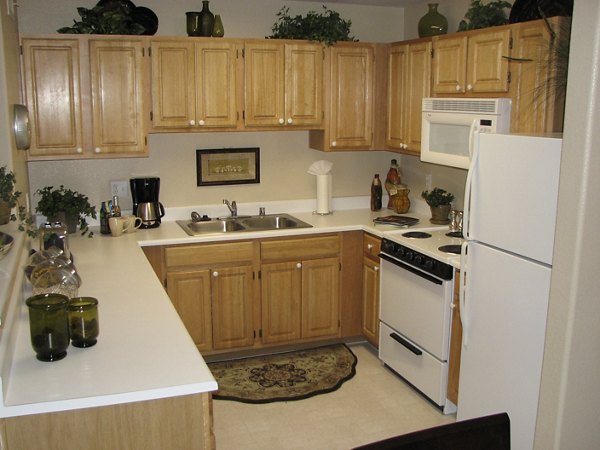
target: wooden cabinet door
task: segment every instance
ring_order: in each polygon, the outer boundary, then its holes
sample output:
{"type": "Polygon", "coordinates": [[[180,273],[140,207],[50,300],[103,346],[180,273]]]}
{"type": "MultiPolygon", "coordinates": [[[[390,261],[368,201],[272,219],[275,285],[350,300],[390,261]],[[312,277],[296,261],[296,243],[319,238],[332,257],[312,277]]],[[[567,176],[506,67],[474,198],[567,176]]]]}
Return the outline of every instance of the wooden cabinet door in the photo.
{"type": "Polygon", "coordinates": [[[323,47],[319,44],[285,44],[285,112],[286,126],[319,126],[323,120],[322,90],[323,78],[323,47]]]}
{"type": "Polygon", "coordinates": [[[496,92],[501,93],[508,92],[509,86],[508,65],[508,61],[504,56],[510,56],[510,29],[505,29],[502,31],[492,32],[488,31],[474,34],[469,37],[468,46],[467,86],[466,87],[467,92],[476,93],[491,93],[496,92]]]}
{"type": "Polygon", "coordinates": [[[246,127],[267,126],[281,126],[285,124],[284,113],[284,45],[280,43],[245,43],[245,84],[246,88],[245,103],[245,123],[246,127]]]}
{"type": "Polygon", "coordinates": [[[340,319],[339,312],[339,258],[325,258],[321,259],[302,261],[302,338],[324,337],[329,336],[333,337],[339,335],[339,323],[340,319]]]}
{"type": "Polygon", "coordinates": [[[403,153],[419,154],[421,145],[422,99],[430,95],[431,63],[431,42],[423,42],[401,45],[395,45],[390,48],[388,71],[388,114],[386,138],[386,145],[403,153]]]}
{"type": "Polygon", "coordinates": [[[254,341],[253,314],[253,269],[251,265],[235,267],[223,267],[212,269],[211,276],[213,345],[215,350],[242,347],[252,346],[254,341]]]}
{"type": "Polygon", "coordinates": [[[93,150],[97,154],[129,153],[145,153],[146,125],[145,111],[146,85],[143,44],[141,40],[101,40],[91,39],[89,42],[92,103],[93,150]]]}
{"type": "Polygon", "coordinates": [[[372,46],[335,46],[331,48],[330,96],[329,101],[331,102],[329,146],[334,149],[367,149],[371,147],[373,139],[374,50],[372,46]]]}
{"type": "Polygon", "coordinates": [[[154,128],[181,128],[194,126],[196,118],[195,105],[196,98],[195,85],[195,60],[194,43],[185,41],[156,41],[151,42],[152,62],[152,122],[154,128]]]}
{"type": "Polygon", "coordinates": [[[235,127],[237,121],[236,98],[236,65],[237,53],[235,44],[228,42],[197,44],[195,52],[196,70],[196,125],[200,127],[235,127]]]}
{"type": "Polygon", "coordinates": [[[174,306],[192,339],[200,351],[207,351],[212,350],[211,292],[211,283],[210,270],[206,269],[172,272],[167,273],[167,292],[174,306]]]}
{"type": "Polygon", "coordinates": [[[379,345],[379,263],[370,258],[365,257],[363,260],[363,313],[362,330],[364,335],[370,343],[376,347],[380,346],[379,345]]]}
{"type": "Polygon", "coordinates": [[[84,143],[82,118],[79,41],[75,39],[22,39],[24,87],[31,123],[31,145],[28,151],[29,156],[75,155],[83,153],[84,143]]]}
{"type": "Polygon", "coordinates": [[[467,37],[463,36],[448,38],[444,38],[436,36],[433,39],[434,56],[433,61],[433,92],[436,94],[447,94],[464,93],[466,89],[467,46],[467,37]]]}
{"type": "Polygon", "coordinates": [[[301,304],[302,263],[294,261],[263,264],[261,268],[261,296],[262,318],[262,343],[272,343],[292,341],[301,339],[301,304]]]}
{"type": "Polygon", "coordinates": [[[391,45],[388,56],[388,81],[387,98],[388,102],[387,115],[386,140],[386,146],[393,148],[402,149],[406,138],[404,133],[405,129],[404,122],[406,118],[404,112],[405,98],[407,94],[406,83],[408,45],[391,45]]]}

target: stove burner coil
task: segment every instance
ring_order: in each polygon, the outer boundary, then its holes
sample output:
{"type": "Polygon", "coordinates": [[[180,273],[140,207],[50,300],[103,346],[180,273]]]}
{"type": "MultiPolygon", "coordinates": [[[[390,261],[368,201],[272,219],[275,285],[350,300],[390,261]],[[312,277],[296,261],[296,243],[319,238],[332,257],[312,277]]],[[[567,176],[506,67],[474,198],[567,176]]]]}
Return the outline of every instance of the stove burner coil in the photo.
{"type": "Polygon", "coordinates": [[[461,231],[454,231],[446,233],[446,236],[454,238],[463,238],[463,235],[461,231]]]}
{"type": "Polygon", "coordinates": [[[432,235],[428,233],[424,232],[412,231],[411,232],[407,232],[402,234],[403,237],[411,238],[422,239],[430,238],[432,235]]]}
{"type": "Polygon", "coordinates": [[[439,251],[447,253],[456,254],[460,254],[461,252],[461,245],[443,245],[438,248],[439,251]]]}

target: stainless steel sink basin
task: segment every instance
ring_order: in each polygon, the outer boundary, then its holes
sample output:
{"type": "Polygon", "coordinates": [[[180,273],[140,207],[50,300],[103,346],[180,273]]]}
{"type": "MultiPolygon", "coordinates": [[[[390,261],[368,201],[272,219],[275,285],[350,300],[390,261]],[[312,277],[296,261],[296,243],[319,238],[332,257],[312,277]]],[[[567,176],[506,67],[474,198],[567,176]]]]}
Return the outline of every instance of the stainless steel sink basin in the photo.
{"type": "Polygon", "coordinates": [[[191,220],[182,220],[176,221],[186,233],[192,236],[214,233],[228,233],[237,232],[264,231],[281,229],[302,228],[309,228],[313,226],[288,214],[273,214],[271,215],[262,215],[222,218],[214,219],[209,221],[195,222],[191,220]]]}

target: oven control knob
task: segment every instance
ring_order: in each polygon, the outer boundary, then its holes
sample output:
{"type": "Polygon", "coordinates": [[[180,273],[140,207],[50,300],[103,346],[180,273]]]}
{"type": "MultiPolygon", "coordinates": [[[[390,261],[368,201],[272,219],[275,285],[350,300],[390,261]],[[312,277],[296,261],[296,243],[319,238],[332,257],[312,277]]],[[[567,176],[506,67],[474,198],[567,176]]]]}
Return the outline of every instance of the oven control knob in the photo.
{"type": "Polygon", "coordinates": [[[423,261],[423,256],[421,255],[416,255],[414,258],[414,263],[418,265],[421,265],[423,261]]]}
{"type": "Polygon", "coordinates": [[[414,255],[412,251],[406,251],[404,256],[407,261],[411,261],[412,260],[414,255]]]}
{"type": "Polygon", "coordinates": [[[423,266],[426,270],[430,270],[433,269],[434,264],[432,260],[430,259],[429,259],[424,262],[423,266]]]}
{"type": "Polygon", "coordinates": [[[405,252],[405,251],[404,247],[399,246],[396,252],[396,255],[400,257],[404,256],[405,252]]]}

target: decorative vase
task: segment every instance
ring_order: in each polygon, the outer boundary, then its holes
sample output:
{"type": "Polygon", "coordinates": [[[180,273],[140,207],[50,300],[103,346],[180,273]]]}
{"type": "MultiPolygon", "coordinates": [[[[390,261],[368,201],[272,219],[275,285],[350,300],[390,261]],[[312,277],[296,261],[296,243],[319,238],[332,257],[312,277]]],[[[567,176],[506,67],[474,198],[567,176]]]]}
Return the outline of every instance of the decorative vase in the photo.
{"type": "Polygon", "coordinates": [[[390,196],[391,202],[391,209],[395,211],[396,213],[401,214],[408,212],[411,204],[408,195],[410,191],[405,185],[397,185],[396,193],[390,196]]]}
{"type": "Polygon", "coordinates": [[[201,13],[200,20],[200,36],[209,37],[212,35],[214,22],[215,19],[213,13],[209,9],[209,0],[202,0],[203,6],[201,13]]]}
{"type": "Polygon", "coordinates": [[[431,213],[431,217],[430,222],[434,224],[441,225],[449,224],[449,219],[448,217],[451,209],[451,205],[447,204],[449,205],[430,206],[431,213]]]}
{"type": "Polygon", "coordinates": [[[67,227],[67,233],[72,234],[77,232],[78,222],[78,216],[68,215],[63,211],[61,211],[56,213],[56,214],[52,216],[47,218],[50,223],[59,222],[67,227]]]}
{"type": "Polygon", "coordinates": [[[186,12],[186,28],[188,36],[201,36],[201,28],[200,24],[201,12],[186,12]]]}
{"type": "Polygon", "coordinates": [[[224,29],[221,17],[219,14],[215,15],[215,16],[212,34],[213,37],[223,37],[224,35],[224,29]]]}
{"type": "Polygon", "coordinates": [[[446,17],[441,14],[437,11],[438,3],[428,3],[429,11],[419,20],[418,27],[418,31],[419,37],[430,37],[430,36],[446,34],[448,29],[448,23],[446,17]]]}
{"type": "Polygon", "coordinates": [[[2,225],[7,224],[10,220],[11,213],[11,209],[8,204],[9,203],[4,200],[0,199],[0,225],[2,225]]]}

